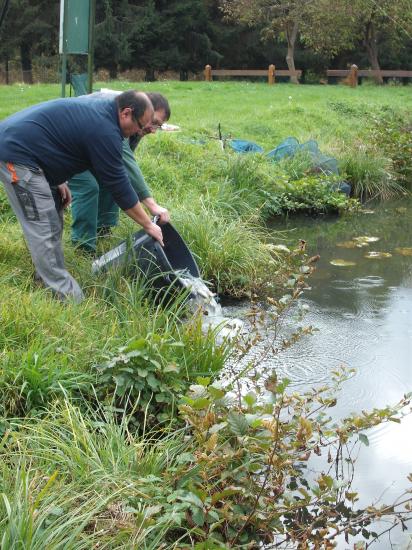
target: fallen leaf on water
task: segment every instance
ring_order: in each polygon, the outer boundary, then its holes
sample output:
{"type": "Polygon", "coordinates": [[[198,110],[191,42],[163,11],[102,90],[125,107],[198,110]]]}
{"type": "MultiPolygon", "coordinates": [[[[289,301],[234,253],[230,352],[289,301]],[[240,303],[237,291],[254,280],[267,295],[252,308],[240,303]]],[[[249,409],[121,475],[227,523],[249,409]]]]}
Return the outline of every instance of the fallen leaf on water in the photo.
{"type": "Polygon", "coordinates": [[[370,259],[381,259],[388,258],[392,257],[392,254],[387,252],[382,252],[370,251],[365,254],[364,257],[370,259]]]}
{"type": "Polygon", "coordinates": [[[396,252],[404,256],[412,256],[412,248],[410,247],[399,247],[394,249],[395,251],[396,252]]]}
{"type": "Polygon", "coordinates": [[[338,247],[350,249],[356,248],[359,245],[353,241],[346,241],[342,242],[336,243],[337,248],[338,247]]]}
{"type": "Polygon", "coordinates": [[[335,266],[344,267],[351,266],[355,266],[356,264],[355,262],[349,261],[342,259],[335,259],[330,261],[330,264],[335,266]]]}
{"type": "Polygon", "coordinates": [[[396,212],[400,214],[405,214],[407,212],[407,208],[405,207],[399,207],[395,209],[396,212]]]}
{"type": "Polygon", "coordinates": [[[353,240],[360,243],[367,243],[376,242],[380,240],[380,238],[378,237],[360,236],[358,237],[354,237],[353,240]]]}
{"type": "Polygon", "coordinates": [[[370,210],[366,209],[361,211],[363,212],[361,213],[366,214],[374,214],[375,212],[374,210],[370,210]]]}

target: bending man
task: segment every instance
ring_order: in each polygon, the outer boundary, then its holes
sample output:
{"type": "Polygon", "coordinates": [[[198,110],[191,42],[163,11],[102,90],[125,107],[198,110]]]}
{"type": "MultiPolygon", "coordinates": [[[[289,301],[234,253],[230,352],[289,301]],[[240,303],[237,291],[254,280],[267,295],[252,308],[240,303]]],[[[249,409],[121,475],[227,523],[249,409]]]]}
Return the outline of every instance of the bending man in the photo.
{"type": "Polygon", "coordinates": [[[65,268],[61,239],[63,226],[62,209],[70,203],[71,197],[66,181],[76,174],[89,169],[106,189],[110,192],[117,204],[150,235],[163,244],[161,228],[150,220],[140,203],[125,169],[122,156],[123,139],[136,134],[141,137],[152,124],[154,112],[151,102],[145,94],[130,90],[112,99],[69,98],[49,101],[29,108],[13,115],[0,123],[0,176],[13,209],[21,225],[38,275],[46,286],[62,299],[70,297],[77,301],[82,300],[83,294],[78,284],[65,268]]]}
{"type": "MultiPolygon", "coordinates": [[[[112,196],[104,186],[100,185],[91,172],[87,171],[73,177],[68,183],[72,194],[72,242],[85,250],[93,253],[96,249],[96,242],[97,236],[106,236],[110,234],[112,228],[118,224],[119,216],[119,209],[112,196]]],[[[154,109],[152,124],[144,129],[141,135],[137,134],[123,140],[123,161],[132,185],[141,201],[148,209],[151,214],[159,217],[160,223],[167,223],[170,219],[169,213],[166,208],[159,206],[152,196],[134,156],[134,152],[142,137],[149,133],[155,133],[170,117],[170,107],[165,97],[158,93],[151,92],[146,94],[150,99],[154,109]]],[[[106,90],[101,92],[97,92],[89,96],[83,96],[97,99],[115,97],[121,92],[106,90]]]]}

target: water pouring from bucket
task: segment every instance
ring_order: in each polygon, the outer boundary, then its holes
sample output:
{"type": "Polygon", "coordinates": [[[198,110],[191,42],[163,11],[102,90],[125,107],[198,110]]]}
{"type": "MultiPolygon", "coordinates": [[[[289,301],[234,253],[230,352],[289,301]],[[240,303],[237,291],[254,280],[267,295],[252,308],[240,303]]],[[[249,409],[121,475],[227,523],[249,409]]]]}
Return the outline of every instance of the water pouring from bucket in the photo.
{"type": "MultiPolygon", "coordinates": [[[[202,279],[196,262],[190,250],[179,233],[169,222],[162,226],[164,247],[160,246],[154,239],[142,230],[133,234],[130,245],[125,241],[94,261],[92,265],[92,270],[95,274],[117,267],[135,264],[149,280],[155,291],[166,292],[188,290],[188,304],[193,313],[202,312],[202,325],[204,330],[215,329],[219,339],[236,337],[242,332],[243,324],[242,320],[225,317],[221,306],[213,294],[202,279]]],[[[158,222],[155,217],[154,222],[158,222]]]]}

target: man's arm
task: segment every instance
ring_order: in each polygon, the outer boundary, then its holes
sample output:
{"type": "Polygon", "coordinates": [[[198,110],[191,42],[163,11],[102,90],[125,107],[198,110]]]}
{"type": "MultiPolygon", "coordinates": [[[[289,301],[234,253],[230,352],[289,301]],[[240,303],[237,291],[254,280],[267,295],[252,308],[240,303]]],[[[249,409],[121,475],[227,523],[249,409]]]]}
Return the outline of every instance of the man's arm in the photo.
{"type": "Polygon", "coordinates": [[[167,209],[158,205],[152,196],[139,166],[136,161],[134,154],[129,144],[129,140],[123,140],[123,144],[122,155],[124,163],[132,185],[138,196],[148,209],[152,215],[159,216],[160,223],[166,223],[170,221],[170,216],[167,209]]]}
{"type": "Polygon", "coordinates": [[[161,228],[152,222],[140,203],[137,194],[132,186],[122,158],[121,139],[116,143],[116,137],[111,134],[99,134],[99,138],[92,142],[88,142],[89,153],[92,166],[92,172],[101,185],[107,188],[112,195],[115,201],[126,214],[143,227],[146,232],[157,240],[163,247],[163,238],[161,228]]]}
{"type": "Polygon", "coordinates": [[[124,211],[129,217],[142,226],[146,233],[147,233],[157,240],[164,247],[163,237],[161,229],[158,225],[152,222],[150,218],[144,210],[139,201],[135,206],[124,211]]]}

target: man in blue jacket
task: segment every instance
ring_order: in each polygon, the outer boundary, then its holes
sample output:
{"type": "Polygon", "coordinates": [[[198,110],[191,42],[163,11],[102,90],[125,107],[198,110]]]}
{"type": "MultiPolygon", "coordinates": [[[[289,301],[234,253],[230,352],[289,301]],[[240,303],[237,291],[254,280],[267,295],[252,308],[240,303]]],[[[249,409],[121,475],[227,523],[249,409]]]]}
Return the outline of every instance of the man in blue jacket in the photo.
{"type": "Polygon", "coordinates": [[[70,204],[71,196],[66,182],[75,174],[90,170],[103,187],[109,191],[118,205],[150,235],[163,244],[161,228],[153,223],[142,207],[131,184],[122,160],[122,149],[123,139],[136,134],[143,135],[151,125],[154,113],[152,104],[145,94],[131,90],[110,99],[73,98],[52,100],[26,109],[9,117],[0,123],[0,176],[13,209],[22,227],[37,273],[47,288],[51,289],[59,299],[71,298],[78,302],[84,297],[78,284],[65,268],[61,239],[63,227],[62,209],[70,204]]]}
{"type": "MultiPolygon", "coordinates": [[[[72,222],[72,242],[83,250],[93,254],[96,252],[97,236],[109,236],[113,227],[118,224],[119,216],[119,208],[108,190],[101,186],[90,171],[86,171],[71,178],[68,183],[72,196],[71,214],[72,222]]],[[[141,202],[153,216],[158,216],[160,225],[171,220],[167,209],[157,204],[147,184],[134,156],[134,152],[143,135],[136,135],[123,140],[123,161],[131,183],[141,202]]],[[[170,118],[171,113],[169,104],[166,98],[157,92],[147,92],[147,96],[151,101],[154,111],[152,125],[143,132],[153,134],[170,118]]],[[[106,89],[85,97],[97,99],[115,97],[122,92],[106,89]]]]}

